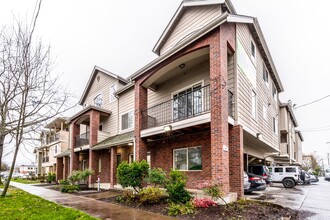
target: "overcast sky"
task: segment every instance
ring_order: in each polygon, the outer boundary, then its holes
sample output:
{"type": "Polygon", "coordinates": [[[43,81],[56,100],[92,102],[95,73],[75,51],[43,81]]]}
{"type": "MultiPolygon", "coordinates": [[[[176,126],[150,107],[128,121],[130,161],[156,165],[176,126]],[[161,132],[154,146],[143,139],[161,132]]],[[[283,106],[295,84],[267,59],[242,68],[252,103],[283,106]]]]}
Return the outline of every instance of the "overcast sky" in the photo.
{"type": "MultiPolygon", "coordinates": [[[[56,63],[54,74],[61,74],[63,83],[68,84],[75,96],[80,97],[95,64],[123,77],[127,77],[157,57],[152,52],[152,48],[180,4],[181,0],[150,0],[128,1],[100,0],[45,0],[43,4],[37,26],[37,35],[41,37],[44,43],[51,45],[53,57],[56,63]]],[[[328,67],[330,46],[329,14],[330,0],[316,0],[312,2],[305,0],[232,0],[234,6],[239,14],[257,17],[262,29],[285,90],[280,96],[282,102],[292,101],[297,107],[328,95],[330,95],[330,72],[328,67]]],[[[330,151],[330,133],[330,97],[319,102],[295,110],[295,114],[304,137],[303,151],[307,153],[315,151],[320,155],[330,151]]],[[[30,21],[36,4],[36,0],[1,0],[0,15],[0,25],[12,24],[14,15],[18,18],[30,21]]],[[[25,163],[30,163],[33,157],[29,155],[25,163]]],[[[26,158],[21,155],[18,161],[23,162],[26,158]]],[[[6,161],[12,160],[6,157],[6,161]]]]}

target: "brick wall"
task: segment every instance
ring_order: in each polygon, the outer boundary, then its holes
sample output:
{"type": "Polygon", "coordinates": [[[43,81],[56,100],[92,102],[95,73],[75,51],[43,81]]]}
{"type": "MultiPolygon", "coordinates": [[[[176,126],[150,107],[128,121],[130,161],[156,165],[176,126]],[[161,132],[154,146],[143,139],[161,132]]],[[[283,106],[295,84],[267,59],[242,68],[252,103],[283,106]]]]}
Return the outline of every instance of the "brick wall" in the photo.
{"type": "Polygon", "coordinates": [[[64,179],[63,178],[63,169],[64,165],[63,162],[63,157],[61,158],[56,158],[57,162],[56,161],[57,166],[56,175],[56,181],[64,179]]]}
{"type": "Polygon", "coordinates": [[[159,167],[166,170],[168,174],[173,166],[173,149],[192,147],[197,146],[202,146],[202,171],[184,171],[188,178],[187,183],[187,188],[196,188],[197,184],[205,180],[210,180],[211,176],[210,150],[210,130],[202,133],[190,134],[179,136],[162,140],[149,144],[148,150],[151,154],[151,167],[159,167]]]}
{"type": "Polygon", "coordinates": [[[98,151],[99,159],[101,159],[101,171],[99,174],[99,169],[98,165],[99,161],[97,159],[97,168],[95,171],[96,174],[100,176],[101,183],[109,183],[110,181],[110,154],[109,149],[104,149],[106,150],[100,150],[98,151]]]}
{"type": "Polygon", "coordinates": [[[237,192],[237,194],[238,198],[242,198],[244,195],[243,183],[244,179],[243,173],[244,169],[243,144],[243,130],[242,126],[238,125],[236,126],[230,126],[229,131],[229,166],[230,172],[229,176],[230,182],[230,191],[233,192],[237,192]]]}

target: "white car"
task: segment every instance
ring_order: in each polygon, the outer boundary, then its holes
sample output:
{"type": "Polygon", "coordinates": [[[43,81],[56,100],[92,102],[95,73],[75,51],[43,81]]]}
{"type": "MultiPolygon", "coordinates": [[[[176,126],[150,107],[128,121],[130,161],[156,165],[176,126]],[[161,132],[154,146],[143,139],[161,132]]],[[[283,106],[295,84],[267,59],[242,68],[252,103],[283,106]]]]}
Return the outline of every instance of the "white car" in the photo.
{"type": "Polygon", "coordinates": [[[298,166],[272,166],[267,168],[269,168],[269,171],[272,177],[272,181],[276,183],[282,183],[285,188],[292,188],[296,186],[300,180],[300,170],[298,166]]]}
{"type": "Polygon", "coordinates": [[[330,180],[330,168],[329,168],[325,170],[325,180],[330,180]]]}

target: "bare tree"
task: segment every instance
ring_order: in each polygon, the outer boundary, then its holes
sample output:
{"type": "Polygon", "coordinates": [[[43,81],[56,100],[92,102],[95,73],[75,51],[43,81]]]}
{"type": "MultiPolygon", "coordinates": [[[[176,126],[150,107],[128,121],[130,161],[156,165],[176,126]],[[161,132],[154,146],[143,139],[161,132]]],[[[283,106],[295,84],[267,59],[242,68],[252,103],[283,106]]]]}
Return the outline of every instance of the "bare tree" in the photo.
{"type": "MultiPolygon", "coordinates": [[[[25,25],[17,21],[12,28],[6,27],[2,29],[0,38],[1,42],[0,55],[0,73],[0,112],[1,116],[0,135],[0,142],[8,135],[13,138],[12,143],[14,154],[9,176],[1,197],[6,195],[11,177],[15,166],[17,155],[21,146],[25,143],[26,140],[30,140],[46,121],[60,114],[69,109],[68,102],[71,96],[59,81],[59,77],[53,77],[51,73],[52,65],[49,46],[44,46],[40,40],[34,38],[34,33],[42,1],[40,0],[37,5],[36,12],[33,18],[32,25],[25,25]]],[[[0,152],[2,155],[3,149],[3,141],[2,143],[0,152]]]]}

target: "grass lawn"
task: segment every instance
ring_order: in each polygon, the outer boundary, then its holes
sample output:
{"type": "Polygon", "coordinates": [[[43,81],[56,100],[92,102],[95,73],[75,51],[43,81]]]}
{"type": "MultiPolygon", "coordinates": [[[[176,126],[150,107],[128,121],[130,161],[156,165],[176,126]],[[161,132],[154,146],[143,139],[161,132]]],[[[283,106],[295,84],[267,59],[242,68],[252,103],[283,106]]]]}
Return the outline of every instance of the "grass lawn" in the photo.
{"type": "Polygon", "coordinates": [[[16,179],[11,179],[11,181],[25,184],[36,184],[41,182],[37,180],[33,180],[23,179],[18,178],[16,179]]]}
{"type": "Polygon", "coordinates": [[[96,218],[90,216],[80,211],[69,208],[66,208],[62,206],[52,202],[50,202],[41,198],[27,193],[21,190],[11,187],[9,189],[9,194],[4,198],[0,198],[0,219],[13,220],[20,219],[18,220],[31,219],[38,219],[43,220],[47,219],[62,220],[77,220],[75,219],[84,220],[95,220],[96,218]]]}

